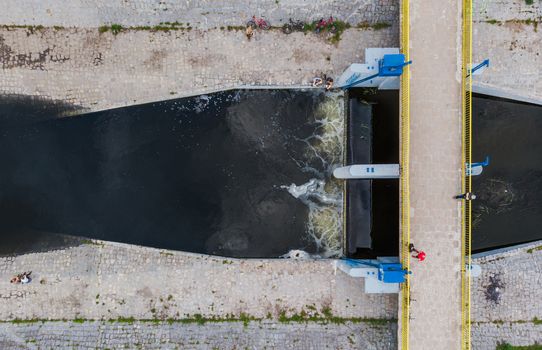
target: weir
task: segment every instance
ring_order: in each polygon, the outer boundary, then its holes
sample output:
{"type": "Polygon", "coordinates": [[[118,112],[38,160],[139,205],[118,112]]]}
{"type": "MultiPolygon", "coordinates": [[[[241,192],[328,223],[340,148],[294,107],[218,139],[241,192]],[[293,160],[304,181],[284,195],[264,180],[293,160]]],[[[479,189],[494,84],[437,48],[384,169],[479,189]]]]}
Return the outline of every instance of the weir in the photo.
{"type": "MultiPolygon", "coordinates": [[[[347,195],[346,200],[347,219],[346,226],[346,255],[354,255],[359,249],[364,250],[371,249],[372,243],[371,235],[372,223],[372,180],[363,180],[354,179],[346,181],[346,191],[347,195]]],[[[347,165],[358,164],[367,164],[372,162],[372,106],[366,103],[361,103],[356,99],[350,99],[348,106],[347,148],[346,153],[347,165]]]]}
{"type": "MultiPolygon", "coordinates": [[[[375,258],[381,256],[398,256],[398,180],[393,178],[383,179],[359,179],[349,178],[346,182],[346,192],[345,255],[350,257],[363,258],[375,258]]],[[[398,122],[396,116],[398,112],[397,90],[350,89],[348,94],[346,140],[346,151],[345,166],[357,164],[393,164],[398,162],[398,122]]]]}

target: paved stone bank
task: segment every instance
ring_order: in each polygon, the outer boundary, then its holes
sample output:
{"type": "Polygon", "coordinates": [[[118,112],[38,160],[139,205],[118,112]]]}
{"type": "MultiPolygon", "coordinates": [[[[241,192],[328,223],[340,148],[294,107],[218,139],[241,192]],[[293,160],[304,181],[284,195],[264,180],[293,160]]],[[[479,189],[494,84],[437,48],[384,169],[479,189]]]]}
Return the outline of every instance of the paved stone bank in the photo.
{"type": "Polygon", "coordinates": [[[473,279],[472,290],[472,315],[473,325],[472,329],[473,349],[495,349],[496,343],[505,342],[515,345],[531,345],[537,342],[542,344],[542,280],[542,240],[518,248],[474,259],[474,263],[482,266],[482,276],[473,279]]]}
{"type": "Polygon", "coordinates": [[[273,25],[280,25],[290,18],[307,21],[333,16],[353,24],[361,23],[394,22],[398,19],[399,0],[353,0],[349,1],[339,0],[318,1],[302,0],[194,0],[187,1],[165,0],[74,0],[67,2],[59,0],[47,1],[33,0],[22,2],[15,0],[4,0],[2,4],[3,10],[0,14],[0,24],[35,25],[77,27],[97,27],[104,24],[117,23],[127,26],[140,25],[153,25],[163,22],[182,22],[198,28],[208,28],[232,25],[242,25],[254,15],[265,17],[273,25]]]}
{"type": "Polygon", "coordinates": [[[121,244],[101,242],[52,251],[0,258],[0,320],[27,319],[116,319],[120,317],[140,319],[176,319],[190,317],[199,314],[208,317],[238,317],[243,314],[253,317],[261,318],[300,314],[304,311],[310,314],[325,313],[344,318],[359,317],[390,319],[396,318],[397,295],[370,295],[363,292],[363,280],[350,278],[340,271],[336,271],[332,260],[300,261],[283,259],[267,260],[239,260],[168,251],[121,244]],[[11,275],[32,269],[34,280],[30,285],[14,285],[9,282],[11,275]]]}
{"type": "Polygon", "coordinates": [[[472,325],[472,350],[495,350],[499,343],[500,344],[505,343],[516,346],[527,346],[537,344],[541,344],[542,340],[542,325],[531,323],[513,323],[506,322],[502,323],[476,323],[472,325]]]}
{"type": "Polygon", "coordinates": [[[527,5],[524,0],[478,0],[474,2],[473,59],[475,63],[481,63],[485,58],[490,58],[490,67],[481,75],[473,76],[473,81],[491,89],[499,89],[511,95],[518,95],[536,100],[542,105],[542,33],[542,2],[534,1],[532,5],[527,5]]]}
{"type": "Polygon", "coordinates": [[[350,323],[330,325],[314,323],[300,323],[284,324],[272,322],[250,322],[245,326],[241,323],[217,323],[201,325],[172,323],[155,324],[139,322],[130,323],[88,322],[81,323],[67,322],[53,322],[26,324],[0,324],[0,348],[5,349],[120,349],[329,349],[339,349],[390,350],[396,348],[396,324],[375,325],[360,323],[350,323]]]}
{"type": "Polygon", "coordinates": [[[500,253],[475,259],[475,263],[482,266],[482,276],[473,279],[472,289],[474,300],[471,310],[474,321],[489,322],[512,321],[529,321],[536,317],[542,320],[542,269],[542,240],[534,243],[500,253]]]}
{"type": "MultiPolygon", "coordinates": [[[[363,279],[353,279],[334,269],[332,261],[259,260],[241,260],[206,256],[112,243],[96,241],[69,248],[0,258],[0,319],[8,321],[0,324],[0,348],[31,348],[40,342],[41,348],[71,346],[76,343],[89,347],[134,347],[136,343],[144,344],[144,338],[158,343],[164,339],[165,349],[184,344],[190,348],[209,348],[226,336],[224,349],[235,348],[230,344],[238,344],[252,348],[277,348],[390,349],[396,346],[395,321],[380,325],[370,320],[366,322],[322,325],[315,322],[286,324],[277,321],[281,316],[298,317],[304,311],[309,314],[331,314],[340,318],[394,319],[397,308],[397,295],[368,295],[363,293],[363,279]],[[13,285],[8,282],[11,275],[24,270],[33,270],[34,280],[30,285],[13,285]],[[18,323],[9,321],[14,319],[37,320],[81,319],[80,323],[50,322],[18,323]],[[230,317],[256,317],[264,321],[249,321],[247,329],[239,322],[227,322],[230,317]],[[197,316],[224,319],[216,323],[197,324],[197,316]],[[161,320],[195,318],[194,323],[160,322],[161,320]],[[131,318],[152,321],[132,323],[131,318]],[[355,334],[354,344],[349,339],[355,334]],[[92,322],[86,319],[106,320],[92,322]]],[[[536,320],[541,320],[542,260],[542,241],[516,249],[475,259],[474,263],[482,265],[482,275],[472,281],[472,333],[473,349],[494,349],[499,342],[522,345],[542,343],[542,325],[536,320]]]]}
{"type": "Polygon", "coordinates": [[[538,1],[533,1],[533,3],[529,5],[526,0],[473,0],[473,21],[489,21],[494,20],[498,21],[532,19],[541,21],[542,17],[542,3],[538,1]]]}
{"type": "Polygon", "coordinates": [[[323,72],[331,76],[338,76],[350,63],[364,60],[364,48],[398,46],[398,31],[396,26],[379,30],[367,29],[349,29],[344,32],[338,45],[332,44],[326,34],[302,33],[284,34],[277,30],[264,32],[258,31],[251,41],[247,40],[243,31],[230,30],[188,31],[153,32],[146,30],[130,30],[114,35],[110,32],[101,33],[96,29],[5,29],[0,29],[0,94],[33,96],[70,103],[79,107],[81,111],[93,111],[205,93],[243,86],[254,86],[308,87],[314,76],[323,72]]]}

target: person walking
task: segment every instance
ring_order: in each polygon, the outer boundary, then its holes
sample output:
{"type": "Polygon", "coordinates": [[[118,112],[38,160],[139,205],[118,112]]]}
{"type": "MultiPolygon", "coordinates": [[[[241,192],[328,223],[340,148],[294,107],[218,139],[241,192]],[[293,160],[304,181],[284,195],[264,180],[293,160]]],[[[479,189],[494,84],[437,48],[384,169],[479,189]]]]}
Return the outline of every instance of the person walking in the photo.
{"type": "Polygon", "coordinates": [[[468,192],[454,196],[454,199],[459,199],[472,200],[476,199],[476,195],[471,192],[468,192]]]}
{"type": "Polygon", "coordinates": [[[424,251],[420,251],[415,248],[414,245],[415,244],[410,243],[409,246],[409,252],[412,253],[417,253],[414,255],[412,255],[412,257],[418,259],[419,262],[424,261],[426,257],[426,253],[424,251]]]}

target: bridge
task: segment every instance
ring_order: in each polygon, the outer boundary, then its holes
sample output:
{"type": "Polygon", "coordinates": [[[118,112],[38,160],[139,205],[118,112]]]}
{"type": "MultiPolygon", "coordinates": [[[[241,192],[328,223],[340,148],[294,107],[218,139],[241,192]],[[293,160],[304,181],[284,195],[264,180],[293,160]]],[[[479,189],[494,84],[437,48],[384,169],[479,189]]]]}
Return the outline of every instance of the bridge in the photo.
{"type": "Polygon", "coordinates": [[[470,349],[470,280],[466,267],[470,262],[470,204],[453,199],[454,195],[470,190],[470,177],[466,176],[465,164],[470,163],[470,105],[471,77],[467,73],[471,61],[472,19],[471,0],[464,0],[461,7],[456,1],[401,0],[401,53],[414,64],[406,69],[401,79],[401,258],[403,266],[413,272],[401,287],[399,314],[399,349],[470,349]],[[412,261],[408,248],[409,242],[428,253],[425,262],[412,261]]]}

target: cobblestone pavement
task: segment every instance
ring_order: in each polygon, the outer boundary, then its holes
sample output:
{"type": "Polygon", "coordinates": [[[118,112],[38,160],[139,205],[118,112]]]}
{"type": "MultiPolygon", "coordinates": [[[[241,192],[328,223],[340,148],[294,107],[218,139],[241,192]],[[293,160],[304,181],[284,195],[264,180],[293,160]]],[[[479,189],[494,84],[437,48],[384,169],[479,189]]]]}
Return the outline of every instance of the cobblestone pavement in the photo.
{"type": "MultiPolygon", "coordinates": [[[[391,349],[397,346],[396,322],[331,323],[327,324],[294,322],[288,324],[277,322],[282,312],[289,316],[305,312],[320,312],[329,307],[334,316],[343,318],[358,317],[392,319],[396,314],[398,298],[394,295],[368,295],[363,293],[363,279],[351,279],[339,271],[336,275],[331,260],[309,261],[275,260],[242,260],[214,257],[106,242],[95,243],[39,253],[0,258],[0,319],[7,321],[0,324],[0,349],[83,347],[137,348],[136,343],[147,349],[151,344],[164,348],[212,348],[216,345],[218,349],[248,348],[345,349],[391,349]],[[34,280],[30,285],[11,285],[8,281],[11,275],[23,270],[33,270],[34,280]],[[223,318],[221,322],[205,323],[157,322],[161,320],[193,318],[197,316],[223,318]],[[230,317],[238,317],[242,314],[266,320],[249,322],[246,328],[239,322],[226,321],[230,317]],[[28,320],[53,319],[81,320],[69,322],[54,321],[21,323],[9,321],[17,318],[28,320]],[[131,318],[150,321],[132,323],[131,318]],[[104,319],[103,323],[86,319],[104,319]]],[[[472,333],[473,349],[494,349],[497,343],[505,341],[517,345],[542,343],[542,326],[536,319],[541,320],[542,255],[542,241],[513,250],[474,259],[482,268],[482,276],[473,279],[472,296],[472,333]]]]}
{"type": "Polygon", "coordinates": [[[321,313],[326,310],[339,317],[362,317],[392,319],[396,317],[397,301],[396,295],[371,295],[363,293],[363,280],[349,278],[345,273],[335,271],[333,260],[307,261],[295,261],[283,259],[265,260],[256,259],[244,260],[229,259],[112,243],[82,245],[55,251],[0,258],[0,320],[25,319],[116,319],[120,317],[133,317],[137,319],[161,319],[190,317],[197,314],[219,317],[238,316],[242,314],[260,318],[297,314],[313,310],[321,313]],[[34,281],[28,285],[15,285],[8,283],[12,275],[27,270],[33,271],[34,281]]]}
{"type": "Polygon", "coordinates": [[[499,343],[506,343],[517,346],[525,346],[532,345],[536,343],[540,344],[542,341],[542,325],[531,323],[511,323],[506,322],[497,324],[489,323],[472,324],[472,350],[495,350],[499,343]]]}
{"type": "Polygon", "coordinates": [[[474,22],[492,20],[502,21],[511,20],[536,19],[540,20],[542,16],[542,3],[535,1],[530,5],[524,0],[473,0],[473,18],[474,22]]]}
{"type": "Polygon", "coordinates": [[[88,111],[92,111],[204,93],[242,86],[253,86],[308,87],[314,76],[323,72],[331,76],[338,76],[350,63],[364,60],[364,47],[398,46],[397,26],[378,30],[368,29],[351,29],[344,32],[338,45],[331,44],[325,34],[303,33],[284,34],[277,30],[264,32],[258,31],[251,41],[247,40],[243,31],[229,30],[152,32],[147,30],[131,30],[114,35],[110,32],[100,34],[97,29],[59,29],[47,28],[39,30],[0,28],[0,63],[3,69],[0,78],[0,94],[36,96],[70,103],[88,111]]]}
{"type": "Polygon", "coordinates": [[[482,276],[473,279],[472,290],[472,319],[474,323],[472,328],[473,338],[473,349],[495,349],[498,342],[505,342],[515,345],[531,345],[537,342],[542,343],[542,295],[542,241],[539,241],[500,253],[474,259],[474,264],[480,264],[482,268],[482,276]]]}
{"type": "Polygon", "coordinates": [[[474,5],[473,60],[476,64],[487,58],[490,58],[490,67],[480,75],[473,76],[473,81],[485,87],[500,89],[513,95],[519,95],[537,100],[542,105],[542,37],[539,26],[542,16],[542,2],[536,1],[531,5],[527,5],[525,1],[519,0],[477,0],[474,5]]]}
{"type": "Polygon", "coordinates": [[[476,321],[488,322],[513,321],[529,321],[535,318],[542,320],[542,275],[542,240],[532,244],[500,253],[479,258],[474,261],[482,266],[482,276],[473,279],[472,292],[475,297],[472,307],[472,318],[476,321]]]}
{"type": "Polygon", "coordinates": [[[399,0],[353,0],[349,1],[339,0],[316,1],[302,0],[193,0],[187,1],[165,0],[74,0],[67,2],[60,0],[51,0],[47,1],[33,0],[22,2],[15,0],[2,0],[2,10],[0,14],[0,24],[34,25],[76,27],[97,27],[104,24],[117,23],[127,26],[140,25],[153,25],[162,22],[175,22],[190,23],[191,26],[204,29],[230,25],[242,25],[254,15],[265,17],[273,25],[280,25],[290,18],[308,21],[331,16],[356,24],[363,22],[373,23],[382,22],[394,22],[398,19],[399,0]]]}
{"type": "Polygon", "coordinates": [[[396,348],[396,324],[373,325],[362,323],[350,323],[329,325],[314,323],[296,323],[286,324],[265,321],[261,322],[251,322],[244,326],[242,322],[232,323],[193,324],[167,323],[158,324],[138,322],[131,323],[87,322],[80,323],[68,322],[53,322],[26,324],[0,324],[0,348],[5,349],[129,349],[299,349],[337,349],[390,350],[396,348]]]}
{"type": "Polygon", "coordinates": [[[452,199],[461,189],[461,98],[458,76],[460,62],[457,37],[459,32],[458,24],[461,15],[457,0],[440,1],[424,0],[410,2],[410,58],[413,62],[410,79],[410,213],[411,221],[410,241],[418,248],[429,253],[424,262],[412,261],[411,265],[409,343],[411,349],[421,350],[446,349],[460,349],[461,321],[460,249],[461,237],[459,201],[452,199]],[[440,33],[435,41],[435,32],[440,33]],[[439,165],[434,167],[436,160],[439,165]]]}

